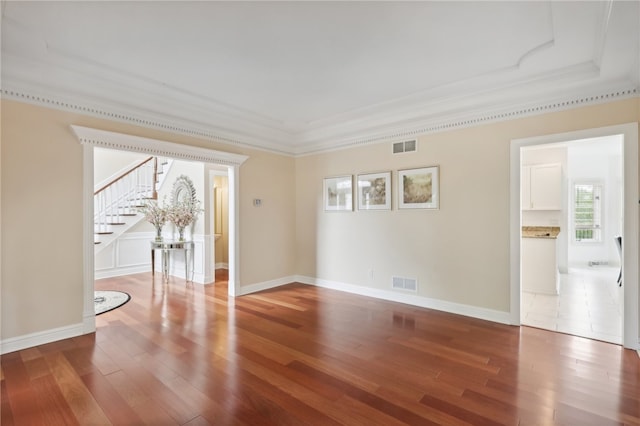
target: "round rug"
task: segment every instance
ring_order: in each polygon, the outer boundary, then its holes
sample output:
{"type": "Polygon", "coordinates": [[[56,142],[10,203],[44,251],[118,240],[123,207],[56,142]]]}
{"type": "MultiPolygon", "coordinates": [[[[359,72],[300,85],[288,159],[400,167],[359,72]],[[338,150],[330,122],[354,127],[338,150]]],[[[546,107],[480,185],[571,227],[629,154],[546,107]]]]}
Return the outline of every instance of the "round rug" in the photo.
{"type": "Polygon", "coordinates": [[[130,295],[126,293],[118,291],[94,291],[94,298],[95,314],[99,315],[117,308],[127,303],[130,299],[130,295]]]}

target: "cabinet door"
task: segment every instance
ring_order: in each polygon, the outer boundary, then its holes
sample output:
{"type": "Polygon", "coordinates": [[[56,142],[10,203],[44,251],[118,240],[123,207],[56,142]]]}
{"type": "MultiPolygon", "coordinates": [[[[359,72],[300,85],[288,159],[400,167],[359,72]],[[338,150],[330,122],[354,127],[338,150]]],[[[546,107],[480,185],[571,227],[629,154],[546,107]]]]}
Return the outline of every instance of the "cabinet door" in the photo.
{"type": "Polygon", "coordinates": [[[561,184],[562,170],[560,164],[549,164],[547,165],[539,165],[531,167],[530,186],[531,208],[534,210],[562,210],[561,184]]]}
{"type": "Polygon", "coordinates": [[[529,210],[532,208],[531,201],[531,174],[530,176],[531,166],[523,166],[521,172],[521,210],[529,210]]]}

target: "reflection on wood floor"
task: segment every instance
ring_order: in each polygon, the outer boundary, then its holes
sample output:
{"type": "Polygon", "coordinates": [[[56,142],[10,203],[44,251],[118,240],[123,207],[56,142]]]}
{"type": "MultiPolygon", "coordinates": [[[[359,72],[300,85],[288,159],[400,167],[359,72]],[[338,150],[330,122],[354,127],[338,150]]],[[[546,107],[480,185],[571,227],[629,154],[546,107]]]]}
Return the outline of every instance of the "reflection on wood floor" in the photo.
{"type": "Polygon", "coordinates": [[[96,289],[122,290],[132,295],[130,303],[96,318],[97,333],[3,355],[1,382],[1,425],[305,425],[369,425],[432,424],[459,425],[640,424],[640,362],[637,353],[608,343],[526,327],[519,328],[310,286],[295,284],[229,300],[224,279],[211,286],[192,285],[173,277],[166,283],[147,273],[96,281],[96,289]]]}

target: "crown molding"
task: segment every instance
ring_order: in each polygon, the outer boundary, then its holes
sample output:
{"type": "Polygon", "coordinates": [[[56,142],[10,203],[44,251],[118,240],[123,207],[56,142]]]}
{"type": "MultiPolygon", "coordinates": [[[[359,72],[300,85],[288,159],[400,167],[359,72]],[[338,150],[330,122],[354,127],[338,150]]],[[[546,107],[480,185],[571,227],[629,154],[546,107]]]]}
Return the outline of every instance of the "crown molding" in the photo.
{"type": "Polygon", "coordinates": [[[377,128],[371,128],[366,132],[354,132],[353,136],[326,142],[320,139],[314,143],[305,145],[295,153],[299,156],[313,155],[319,153],[378,143],[395,141],[401,139],[471,127],[549,113],[562,111],[636,97],[640,96],[640,89],[633,85],[624,85],[619,87],[602,89],[588,94],[569,96],[507,106],[501,108],[486,106],[481,113],[476,109],[469,110],[467,113],[447,116],[434,117],[426,116],[400,122],[377,128]]]}
{"type": "MultiPolygon", "coordinates": [[[[328,151],[396,140],[402,138],[453,130],[497,122],[630,98],[640,96],[640,88],[628,82],[624,82],[582,94],[577,93],[553,99],[542,99],[534,102],[497,106],[487,105],[471,108],[464,113],[453,111],[437,115],[433,114],[397,116],[383,124],[371,122],[332,134],[328,134],[311,141],[307,140],[297,147],[279,145],[238,132],[217,129],[213,127],[205,128],[174,118],[155,116],[150,117],[142,111],[125,111],[112,108],[96,106],[91,100],[76,101],[20,90],[3,87],[0,91],[2,98],[14,100],[60,110],[75,112],[91,116],[163,131],[195,137],[213,142],[289,156],[306,156],[328,151]]],[[[85,142],[100,145],[106,142],[85,137],[85,142]]],[[[220,163],[208,156],[206,162],[220,163]]]]}
{"type": "Polygon", "coordinates": [[[29,84],[13,84],[9,88],[5,81],[0,90],[1,98],[13,100],[63,111],[78,113],[85,115],[167,132],[194,137],[216,143],[222,143],[240,148],[259,150],[285,155],[292,155],[291,149],[265,137],[257,137],[242,131],[219,128],[176,117],[171,117],[131,107],[127,105],[102,102],[91,98],[68,94],[60,95],[51,90],[29,84]]]}

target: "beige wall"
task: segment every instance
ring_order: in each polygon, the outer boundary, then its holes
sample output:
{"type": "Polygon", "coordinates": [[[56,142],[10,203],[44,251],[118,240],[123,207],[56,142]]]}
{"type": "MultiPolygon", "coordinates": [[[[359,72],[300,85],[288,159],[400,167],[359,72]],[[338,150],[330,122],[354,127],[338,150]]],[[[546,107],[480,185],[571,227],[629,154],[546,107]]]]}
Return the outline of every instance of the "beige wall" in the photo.
{"type": "Polygon", "coordinates": [[[83,150],[69,126],[73,124],[247,155],[250,159],[240,168],[240,282],[242,286],[294,275],[295,246],[294,163],[293,158],[138,127],[12,101],[3,100],[1,123],[1,196],[2,253],[1,338],[6,339],[82,323],[83,295],[82,273],[83,269],[83,204],[82,200],[83,170],[83,150]],[[265,199],[265,208],[254,209],[250,201],[258,195],[265,199]]]}
{"type": "Polygon", "coordinates": [[[82,323],[82,216],[82,148],[68,127],[73,124],[247,155],[248,159],[240,169],[240,236],[240,282],[242,286],[299,275],[388,290],[391,274],[418,278],[421,296],[500,311],[509,310],[509,148],[511,139],[640,121],[640,98],[419,137],[419,153],[391,156],[389,144],[379,144],[297,158],[293,158],[44,108],[12,101],[2,101],[1,190],[1,291],[2,339],[82,323]],[[322,178],[327,176],[393,170],[393,210],[386,212],[323,213],[322,208],[322,178]],[[440,165],[440,211],[397,210],[396,185],[397,169],[440,165]],[[262,199],[262,207],[252,205],[256,198],[262,199]]]}
{"type": "Polygon", "coordinates": [[[296,164],[297,234],[297,271],[300,275],[387,291],[393,275],[418,279],[419,296],[471,306],[507,312],[510,304],[509,254],[510,140],[515,139],[640,121],[638,98],[617,102],[446,132],[420,136],[418,153],[393,155],[389,143],[360,147],[298,158],[296,164]],[[325,176],[392,171],[393,198],[391,211],[322,212],[322,181],[325,176]],[[440,165],[440,210],[397,210],[397,169],[440,165]]]}
{"type": "Polygon", "coordinates": [[[295,164],[294,159],[273,154],[264,153],[260,156],[253,156],[247,160],[243,166],[240,181],[241,236],[240,259],[244,264],[241,274],[241,283],[258,283],[295,275],[295,225],[296,219],[295,180],[295,164]],[[262,259],[260,269],[246,268],[245,257],[249,259],[262,259]],[[262,199],[262,204],[259,208],[253,205],[253,199],[262,199]],[[290,250],[283,252],[279,249],[285,243],[290,250]],[[291,271],[284,275],[282,271],[291,271]]]}
{"type": "Polygon", "coordinates": [[[2,339],[82,322],[83,297],[82,270],[82,249],[83,245],[82,226],[83,217],[82,200],[82,149],[68,127],[51,121],[52,115],[47,109],[27,107],[16,103],[3,102],[1,135],[2,139],[2,298],[2,339]]]}

